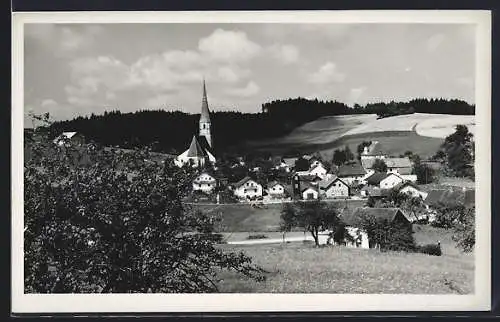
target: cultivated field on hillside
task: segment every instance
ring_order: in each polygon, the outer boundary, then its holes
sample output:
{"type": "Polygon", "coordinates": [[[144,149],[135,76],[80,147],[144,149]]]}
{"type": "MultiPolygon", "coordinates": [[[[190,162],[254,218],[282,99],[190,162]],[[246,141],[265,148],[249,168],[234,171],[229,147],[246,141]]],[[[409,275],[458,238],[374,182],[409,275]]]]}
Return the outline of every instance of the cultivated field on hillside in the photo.
{"type": "Polygon", "coordinates": [[[455,131],[454,129],[457,124],[463,124],[468,126],[470,130],[474,133],[475,127],[474,115],[455,115],[439,114],[413,113],[415,114],[402,115],[373,120],[367,122],[352,129],[345,133],[345,135],[351,135],[375,132],[398,131],[416,131],[418,135],[431,137],[444,138],[455,131]]]}
{"type": "Polygon", "coordinates": [[[454,247],[449,231],[432,227],[414,225],[415,237],[418,243],[427,243],[441,241],[443,252],[442,256],[393,252],[384,253],[377,250],[355,249],[340,247],[330,247],[316,248],[310,243],[301,242],[275,245],[232,246],[227,245],[223,247],[234,250],[241,250],[253,257],[254,261],[269,272],[267,281],[259,282],[245,280],[231,273],[223,273],[219,276],[224,280],[219,283],[220,292],[261,293],[376,293],[445,294],[469,294],[474,292],[474,254],[464,254],[454,247]]]}
{"type": "Polygon", "coordinates": [[[259,142],[250,142],[247,148],[279,154],[292,150],[297,150],[303,153],[311,153],[319,151],[327,158],[331,158],[334,150],[347,145],[355,152],[357,145],[364,141],[376,140],[380,142],[385,152],[391,155],[398,156],[406,151],[410,150],[424,158],[434,155],[447,135],[453,132],[456,124],[466,124],[474,134],[475,128],[473,115],[457,115],[435,114],[416,113],[391,117],[376,120],[375,114],[365,115],[353,115],[324,117],[301,126],[288,135],[281,138],[259,142]]]}
{"type": "Polygon", "coordinates": [[[348,131],[368,122],[376,120],[376,114],[363,114],[361,115],[347,115],[323,117],[311,122],[305,124],[297,128],[287,135],[281,138],[269,139],[264,142],[249,142],[248,146],[262,150],[268,148],[282,147],[284,149],[296,147],[301,147],[309,145],[314,145],[327,144],[337,139],[348,131]]]}

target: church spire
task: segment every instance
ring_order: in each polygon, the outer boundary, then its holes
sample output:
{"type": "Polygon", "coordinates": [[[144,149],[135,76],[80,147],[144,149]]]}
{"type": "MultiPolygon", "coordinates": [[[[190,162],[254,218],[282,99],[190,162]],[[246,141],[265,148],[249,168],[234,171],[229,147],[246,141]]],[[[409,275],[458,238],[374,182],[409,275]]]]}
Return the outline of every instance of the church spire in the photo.
{"type": "Polygon", "coordinates": [[[203,79],[203,88],[202,107],[201,112],[200,123],[202,122],[206,123],[210,123],[210,113],[208,105],[207,95],[206,90],[205,79],[203,79]]]}

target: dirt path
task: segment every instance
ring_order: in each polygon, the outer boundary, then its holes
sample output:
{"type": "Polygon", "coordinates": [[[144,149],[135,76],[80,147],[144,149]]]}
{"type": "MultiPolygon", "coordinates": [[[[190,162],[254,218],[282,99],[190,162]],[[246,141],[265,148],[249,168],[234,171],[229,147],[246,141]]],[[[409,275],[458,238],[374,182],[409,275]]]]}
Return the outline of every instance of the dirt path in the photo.
{"type": "MultiPolygon", "coordinates": [[[[281,238],[263,238],[265,239],[251,240],[233,241],[227,242],[227,244],[236,245],[247,245],[266,244],[270,244],[283,243],[283,239],[281,238]]],[[[314,241],[313,237],[309,235],[305,235],[307,236],[295,237],[287,237],[285,238],[285,242],[297,242],[310,241],[314,241]]]]}

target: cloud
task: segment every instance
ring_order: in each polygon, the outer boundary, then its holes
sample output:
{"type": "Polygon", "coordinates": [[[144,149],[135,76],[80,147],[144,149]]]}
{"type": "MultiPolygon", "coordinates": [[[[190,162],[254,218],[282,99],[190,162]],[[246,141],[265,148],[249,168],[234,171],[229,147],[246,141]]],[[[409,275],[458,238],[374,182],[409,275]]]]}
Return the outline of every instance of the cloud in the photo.
{"type": "Polygon", "coordinates": [[[42,101],[40,105],[43,107],[48,108],[53,107],[58,105],[58,104],[55,100],[51,99],[46,99],[42,100],[42,101]]]}
{"type": "Polygon", "coordinates": [[[95,44],[98,36],[102,34],[104,30],[101,26],[85,24],[76,24],[72,25],[66,24],[58,24],[39,23],[35,24],[25,24],[25,35],[28,39],[36,41],[41,47],[51,51],[55,56],[67,56],[87,50],[95,44]]]}
{"type": "Polygon", "coordinates": [[[281,61],[286,64],[289,64],[297,62],[299,58],[299,52],[298,48],[292,45],[274,45],[269,48],[271,52],[272,55],[277,59],[281,61]]]}
{"type": "Polygon", "coordinates": [[[228,31],[221,29],[216,29],[211,35],[199,41],[198,48],[201,53],[206,54],[212,59],[220,61],[245,61],[254,57],[260,53],[262,49],[260,45],[249,40],[245,32],[239,31],[228,31]]]}
{"type": "Polygon", "coordinates": [[[227,94],[238,97],[250,97],[255,95],[260,92],[260,88],[254,81],[250,81],[245,87],[241,88],[236,88],[227,90],[227,94]]]}
{"type": "Polygon", "coordinates": [[[308,80],[310,83],[317,84],[326,84],[334,82],[341,82],[345,79],[345,75],[337,70],[337,65],[331,62],[327,62],[319,68],[319,70],[309,75],[308,80]]]}
{"type": "Polygon", "coordinates": [[[428,39],[426,44],[428,53],[429,52],[433,52],[442,44],[445,39],[445,37],[444,35],[440,33],[441,34],[436,34],[432,36],[428,39]]]}

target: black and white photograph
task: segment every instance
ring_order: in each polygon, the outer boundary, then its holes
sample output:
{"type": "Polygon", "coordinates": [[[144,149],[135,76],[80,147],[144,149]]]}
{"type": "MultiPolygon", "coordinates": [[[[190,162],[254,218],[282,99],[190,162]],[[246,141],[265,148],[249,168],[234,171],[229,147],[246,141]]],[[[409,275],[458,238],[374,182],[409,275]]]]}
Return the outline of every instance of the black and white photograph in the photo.
{"type": "Polygon", "coordinates": [[[129,298],[124,311],[163,302],[159,296],[194,296],[209,292],[206,308],[198,297],[174,308],[172,301],[157,310],[246,310],[254,303],[268,310],[292,310],[328,304],[350,310],[415,308],[421,299],[424,310],[440,308],[440,299],[454,309],[488,308],[489,287],[490,155],[490,18],[488,12],[432,13],[334,13],[266,15],[226,13],[209,17],[203,13],[169,13],[164,20],[159,12],[128,16],[76,13],[19,15],[13,56],[19,67],[14,74],[13,122],[18,125],[12,137],[18,151],[13,174],[13,223],[14,259],[13,291],[30,310],[55,309],[60,300],[52,295],[88,296],[74,299],[79,311],[95,297],[91,310],[120,310],[116,297],[107,308],[105,295],[142,296],[129,298]],[[301,297],[273,303],[273,295],[301,297]]]}

